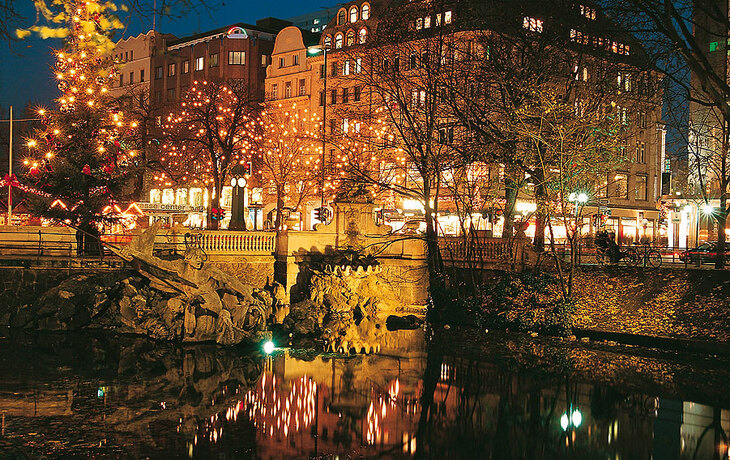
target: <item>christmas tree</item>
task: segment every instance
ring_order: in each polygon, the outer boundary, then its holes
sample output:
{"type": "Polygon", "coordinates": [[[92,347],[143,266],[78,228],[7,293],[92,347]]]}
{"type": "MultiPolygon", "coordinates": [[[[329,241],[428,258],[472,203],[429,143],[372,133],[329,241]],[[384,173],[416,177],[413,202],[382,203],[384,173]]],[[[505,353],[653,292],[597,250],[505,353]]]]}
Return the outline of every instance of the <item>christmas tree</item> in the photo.
{"type": "Polygon", "coordinates": [[[81,0],[66,0],[57,4],[64,9],[53,18],[57,22],[61,21],[66,25],[57,27],[58,35],[66,35],[64,48],[56,51],[56,78],[61,95],[54,110],[38,110],[44,127],[35,138],[28,140],[29,156],[24,162],[27,167],[25,183],[37,192],[31,202],[33,210],[38,215],[75,226],[84,234],[97,234],[97,224],[116,220],[118,216],[105,214],[103,210],[121,198],[127,187],[135,152],[126,144],[136,126],[136,122],[125,119],[123,112],[112,110],[111,98],[108,94],[108,83],[116,74],[110,51],[114,48],[109,34],[122,24],[112,15],[115,8],[112,3],[81,0]]]}

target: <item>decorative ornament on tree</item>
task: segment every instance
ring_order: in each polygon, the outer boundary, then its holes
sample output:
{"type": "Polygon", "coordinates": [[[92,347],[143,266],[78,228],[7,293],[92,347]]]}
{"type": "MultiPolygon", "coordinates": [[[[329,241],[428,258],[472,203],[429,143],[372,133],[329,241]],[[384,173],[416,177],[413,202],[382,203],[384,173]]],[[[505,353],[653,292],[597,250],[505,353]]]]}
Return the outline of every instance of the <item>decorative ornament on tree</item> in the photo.
{"type": "Polygon", "coordinates": [[[86,175],[91,175],[91,169],[89,165],[90,164],[85,164],[82,169],[81,172],[86,175]]]}

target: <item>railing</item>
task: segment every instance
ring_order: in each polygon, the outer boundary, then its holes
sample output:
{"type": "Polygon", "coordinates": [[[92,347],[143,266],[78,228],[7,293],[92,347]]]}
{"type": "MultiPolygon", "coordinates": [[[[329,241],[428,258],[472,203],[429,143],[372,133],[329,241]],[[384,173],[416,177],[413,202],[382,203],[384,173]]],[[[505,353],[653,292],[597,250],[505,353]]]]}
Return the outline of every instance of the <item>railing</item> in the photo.
{"type": "Polygon", "coordinates": [[[442,258],[447,263],[461,264],[470,263],[477,265],[491,265],[509,263],[521,263],[523,254],[524,244],[523,240],[506,240],[499,238],[482,238],[474,240],[466,240],[461,237],[442,237],[439,241],[442,258]]]}
{"type": "Polygon", "coordinates": [[[275,241],[276,237],[275,233],[269,232],[223,232],[205,231],[200,233],[200,247],[209,254],[235,254],[239,253],[254,254],[272,254],[275,250],[275,241]]]}

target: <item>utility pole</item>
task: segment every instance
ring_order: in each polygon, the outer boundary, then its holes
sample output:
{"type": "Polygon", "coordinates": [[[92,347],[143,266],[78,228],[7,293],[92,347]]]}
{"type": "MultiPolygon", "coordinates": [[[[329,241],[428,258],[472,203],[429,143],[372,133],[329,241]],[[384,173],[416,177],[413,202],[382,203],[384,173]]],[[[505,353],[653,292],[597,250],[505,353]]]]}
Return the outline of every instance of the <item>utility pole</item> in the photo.
{"type": "Polygon", "coordinates": [[[9,109],[9,161],[8,184],[8,207],[7,226],[11,225],[12,211],[12,177],[13,173],[12,169],[13,161],[13,109],[12,104],[9,109]]]}

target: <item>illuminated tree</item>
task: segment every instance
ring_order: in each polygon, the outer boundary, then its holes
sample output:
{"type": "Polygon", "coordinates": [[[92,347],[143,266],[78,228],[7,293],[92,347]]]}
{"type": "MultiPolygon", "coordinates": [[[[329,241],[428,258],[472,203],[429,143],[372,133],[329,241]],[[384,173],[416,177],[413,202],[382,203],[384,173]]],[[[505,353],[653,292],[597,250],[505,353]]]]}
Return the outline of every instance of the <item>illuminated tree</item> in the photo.
{"type": "Polygon", "coordinates": [[[178,110],[168,116],[163,126],[164,136],[160,160],[163,171],[154,176],[158,182],[168,186],[178,183],[198,185],[207,188],[210,196],[209,217],[210,228],[217,229],[219,222],[214,216],[220,216],[220,201],[222,186],[234,166],[250,158],[253,146],[260,141],[257,108],[246,81],[232,80],[227,82],[195,81],[183,98],[178,110]]]}
{"type": "Polygon", "coordinates": [[[320,192],[321,180],[319,173],[321,160],[321,146],[317,134],[320,129],[319,117],[305,109],[300,109],[294,104],[287,108],[280,104],[272,105],[262,113],[259,124],[262,130],[261,140],[259,144],[256,164],[262,186],[276,189],[276,220],[273,227],[281,231],[283,224],[282,216],[284,207],[288,207],[295,211],[299,210],[306,199],[316,196],[320,192]]]}
{"type": "Polygon", "coordinates": [[[63,2],[62,18],[67,25],[68,34],[64,48],[56,52],[56,75],[62,95],[58,100],[59,110],[38,110],[45,128],[27,142],[30,154],[24,161],[28,168],[26,181],[38,191],[31,203],[34,212],[42,216],[76,225],[85,233],[96,233],[96,224],[116,218],[101,211],[110,203],[123,197],[130,170],[130,165],[136,153],[128,144],[128,137],[137,125],[134,121],[127,121],[123,112],[108,109],[111,97],[107,94],[107,83],[116,71],[107,55],[114,45],[108,35],[121,24],[112,14],[114,6],[107,2],[83,0],[63,2]]]}

